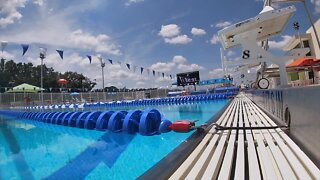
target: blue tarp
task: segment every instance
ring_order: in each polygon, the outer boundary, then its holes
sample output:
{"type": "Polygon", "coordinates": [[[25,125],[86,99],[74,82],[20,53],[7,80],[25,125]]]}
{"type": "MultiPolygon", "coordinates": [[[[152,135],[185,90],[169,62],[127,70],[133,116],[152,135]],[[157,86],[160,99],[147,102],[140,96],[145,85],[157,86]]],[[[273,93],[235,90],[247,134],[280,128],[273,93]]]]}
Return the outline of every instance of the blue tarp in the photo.
{"type": "Polygon", "coordinates": [[[231,83],[234,81],[227,79],[222,78],[219,78],[215,79],[203,80],[199,82],[199,85],[205,85],[216,84],[227,83],[231,83]]]}

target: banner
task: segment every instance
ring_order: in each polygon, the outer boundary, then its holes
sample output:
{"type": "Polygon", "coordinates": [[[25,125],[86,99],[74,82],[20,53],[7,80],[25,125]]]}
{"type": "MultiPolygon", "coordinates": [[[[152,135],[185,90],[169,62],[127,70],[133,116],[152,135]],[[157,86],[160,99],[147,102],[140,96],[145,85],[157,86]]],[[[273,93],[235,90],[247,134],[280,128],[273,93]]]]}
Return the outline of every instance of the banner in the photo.
{"type": "Polygon", "coordinates": [[[143,72],[144,68],[142,66],[141,69],[140,68],[141,71],[141,75],[143,72]]]}
{"type": "Polygon", "coordinates": [[[63,61],[63,51],[61,50],[56,50],[60,56],[60,57],[63,61]]]}
{"type": "Polygon", "coordinates": [[[153,76],[155,76],[155,71],[153,69],[153,76]]]}
{"type": "Polygon", "coordinates": [[[22,56],[24,56],[27,51],[29,47],[29,45],[27,44],[21,44],[23,51],[22,56]]]}

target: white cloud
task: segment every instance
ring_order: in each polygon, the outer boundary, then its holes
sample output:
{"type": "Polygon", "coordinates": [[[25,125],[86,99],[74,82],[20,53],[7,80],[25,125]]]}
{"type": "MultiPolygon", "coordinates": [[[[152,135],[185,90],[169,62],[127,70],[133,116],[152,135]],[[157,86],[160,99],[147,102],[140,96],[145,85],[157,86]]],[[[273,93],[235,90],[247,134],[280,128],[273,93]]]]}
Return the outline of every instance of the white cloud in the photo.
{"type": "Polygon", "coordinates": [[[114,55],[120,55],[121,53],[117,46],[117,45],[114,44],[110,42],[110,37],[105,34],[100,34],[96,36],[94,36],[88,33],[85,33],[81,30],[79,29],[71,33],[70,38],[70,40],[74,45],[79,46],[85,48],[94,48],[96,52],[113,54],[114,55]]]}
{"type": "Polygon", "coordinates": [[[202,29],[196,28],[192,28],[191,32],[193,35],[198,36],[205,35],[206,33],[206,31],[202,29]]]}
{"type": "Polygon", "coordinates": [[[156,80],[154,81],[159,82],[163,82],[167,83],[172,81],[172,79],[171,78],[166,76],[162,77],[162,73],[161,76],[161,77],[156,78],[156,80]]]}
{"type": "Polygon", "coordinates": [[[283,46],[286,46],[288,42],[289,42],[292,37],[287,35],[281,36],[282,38],[282,40],[280,41],[269,41],[269,45],[270,49],[281,49],[285,47],[283,46]]]}
{"type": "Polygon", "coordinates": [[[1,51],[0,58],[3,58],[7,60],[15,59],[15,56],[14,55],[7,52],[8,51],[3,51],[2,53],[1,51]]]}
{"type": "Polygon", "coordinates": [[[42,6],[44,4],[44,0],[34,0],[34,2],[33,3],[37,5],[42,6]]]}
{"type": "Polygon", "coordinates": [[[140,81],[139,80],[136,84],[136,88],[142,87],[142,86],[146,85],[146,82],[140,81]]]}
{"type": "Polygon", "coordinates": [[[157,63],[150,66],[150,69],[162,72],[168,72],[172,70],[172,68],[176,65],[172,62],[167,63],[163,62],[157,62],[157,63]]]}
{"type": "MultiPolygon", "coordinates": [[[[159,73],[166,72],[172,73],[179,72],[184,72],[188,71],[201,70],[205,69],[205,68],[197,64],[188,64],[186,58],[180,55],[177,55],[173,57],[172,61],[168,62],[158,62],[152,65],[151,65],[149,69],[155,70],[157,72],[161,72],[159,73]]],[[[160,74],[161,80],[161,82],[166,81],[162,79],[162,74],[160,74]]],[[[167,79],[172,81],[172,80],[169,76],[167,79]]]]}
{"type": "Polygon", "coordinates": [[[311,0],[311,3],[315,5],[315,11],[316,13],[320,13],[320,0],[311,0]]]}
{"type": "Polygon", "coordinates": [[[193,41],[192,40],[191,38],[190,38],[186,35],[180,35],[176,37],[169,39],[171,38],[165,38],[165,42],[171,44],[187,44],[193,41]]]}
{"type": "Polygon", "coordinates": [[[215,27],[219,28],[223,28],[231,25],[232,23],[229,21],[223,21],[225,22],[220,22],[215,25],[215,27]]]}
{"type": "Polygon", "coordinates": [[[37,14],[39,18],[33,19],[32,18],[26,19],[19,24],[15,25],[13,29],[9,31],[6,31],[0,34],[0,39],[8,41],[10,43],[27,43],[31,45],[35,43],[44,45],[49,48],[52,46],[63,49],[68,48],[75,48],[93,51],[100,53],[106,53],[114,55],[121,55],[120,46],[115,43],[109,35],[101,33],[102,34],[96,34],[85,31],[81,29],[74,29],[74,27],[79,27],[74,16],[78,14],[80,8],[82,13],[97,8],[101,2],[97,0],[92,0],[89,4],[83,3],[79,3],[72,6],[66,7],[63,9],[57,9],[54,14],[49,12],[52,8],[44,5],[39,7],[41,10],[34,14],[37,14]]]}
{"type": "Polygon", "coordinates": [[[236,53],[234,51],[230,50],[228,50],[227,55],[228,57],[236,55],[236,53]]]}
{"type": "Polygon", "coordinates": [[[23,17],[22,14],[17,10],[20,8],[24,8],[27,1],[28,0],[13,0],[15,1],[7,0],[0,0],[0,17],[1,15],[0,22],[0,27],[4,28],[11,24],[12,24],[16,23],[14,22],[19,20],[23,17]]]}
{"type": "Polygon", "coordinates": [[[192,71],[205,69],[203,67],[197,64],[179,64],[177,68],[180,70],[187,71],[192,71]]]}
{"type": "Polygon", "coordinates": [[[171,24],[167,25],[162,25],[160,32],[157,34],[163,37],[165,42],[171,44],[187,44],[191,42],[193,40],[186,35],[180,35],[180,27],[178,25],[174,24],[171,24]]]}
{"type": "Polygon", "coordinates": [[[187,59],[184,57],[180,55],[177,55],[173,57],[173,62],[177,64],[183,64],[187,62],[187,59]]]}
{"type": "Polygon", "coordinates": [[[142,2],[145,0],[129,0],[124,4],[127,6],[129,6],[133,4],[142,2]]]}
{"type": "Polygon", "coordinates": [[[217,35],[213,35],[213,36],[210,41],[212,45],[213,44],[216,44],[220,42],[220,41],[217,35]]]}
{"type": "Polygon", "coordinates": [[[162,25],[161,28],[160,32],[157,34],[159,35],[166,38],[169,38],[179,35],[180,31],[180,27],[178,25],[174,24],[170,24],[168,25],[162,25]]]}
{"type": "Polygon", "coordinates": [[[214,69],[210,71],[209,72],[209,77],[212,78],[222,78],[223,76],[223,72],[222,68],[216,68],[218,69],[214,69]]]}

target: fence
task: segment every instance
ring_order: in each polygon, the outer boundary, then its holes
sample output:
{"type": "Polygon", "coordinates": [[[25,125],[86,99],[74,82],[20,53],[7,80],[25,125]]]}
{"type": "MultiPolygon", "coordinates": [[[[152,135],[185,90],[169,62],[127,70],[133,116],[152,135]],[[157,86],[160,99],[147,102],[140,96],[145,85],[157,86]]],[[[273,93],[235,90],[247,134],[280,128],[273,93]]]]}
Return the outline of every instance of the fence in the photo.
{"type": "Polygon", "coordinates": [[[79,93],[79,95],[73,96],[69,93],[63,92],[65,93],[43,93],[43,104],[41,101],[41,93],[0,93],[0,107],[18,106],[35,105],[46,105],[53,104],[70,103],[91,102],[108,101],[129,100],[149,98],[166,97],[169,89],[159,89],[157,90],[138,91],[126,92],[91,92],[79,93]]]}

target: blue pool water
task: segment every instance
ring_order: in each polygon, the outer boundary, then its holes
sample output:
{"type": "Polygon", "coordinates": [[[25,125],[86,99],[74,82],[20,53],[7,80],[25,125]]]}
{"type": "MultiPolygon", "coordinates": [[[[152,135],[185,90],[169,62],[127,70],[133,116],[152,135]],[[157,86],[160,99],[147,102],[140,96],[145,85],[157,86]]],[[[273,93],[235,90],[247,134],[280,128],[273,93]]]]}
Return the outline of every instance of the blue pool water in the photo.
{"type": "MultiPolygon", "coordinates": [[[[132,135],[121,133],[103,132],[43,123],[30,120],[16,120],[0,116],[0,179],[107,179],[135,179],[157,163],[193,133],[179,133],[171,132],[153,136],[132,135]]],[[[155,106],[167,119],[174,121],[179,119],[200,120],[197,124],[199,125],[209,120],[210,118],[227,104],[228,100],[221,100],[217,101],[204,102],[193,104],[155,106]]],[[[135,107],[134,109],[142,109],[147,107],[135,107]]]]}

